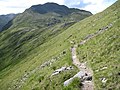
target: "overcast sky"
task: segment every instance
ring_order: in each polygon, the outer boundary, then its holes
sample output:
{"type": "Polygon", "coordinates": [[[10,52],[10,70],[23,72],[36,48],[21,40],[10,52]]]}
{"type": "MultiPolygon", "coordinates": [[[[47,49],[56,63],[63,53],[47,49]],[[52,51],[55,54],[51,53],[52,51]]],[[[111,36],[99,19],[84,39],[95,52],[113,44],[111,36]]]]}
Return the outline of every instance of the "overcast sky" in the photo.
{"type": "Polygon", "coordinates": [[[65,5],[69,7],[82,9],[90,11],[94,14],[99,12],[103,10],[111,5],[118,0],[0,0],[0,16],[1,14],[16,13],[20,13],[24,11],[26,9],[33,5],[39,4],[43,4],[47,2],[53,2],[57,3],[61,5],[65,5]]]}

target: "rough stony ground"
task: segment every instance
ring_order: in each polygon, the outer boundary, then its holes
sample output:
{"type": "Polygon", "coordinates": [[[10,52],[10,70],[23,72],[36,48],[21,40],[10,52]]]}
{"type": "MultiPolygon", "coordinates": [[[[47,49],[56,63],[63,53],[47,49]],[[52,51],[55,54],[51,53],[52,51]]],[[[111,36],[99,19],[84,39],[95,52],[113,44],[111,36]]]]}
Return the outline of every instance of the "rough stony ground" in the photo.
{"type": "Polygon", "coordinates": [[[93,79],[93,73],[91,69],[86,65],[86,62],[82,63],[81,63],[77,57],[77,53],[76,48],[77,50],[78,45],[81,45],[85,44],[86,42],[92,38],[93,38],[98,35],[103,33],[105,31],[112,27],[112,25],[117,21],[115,21],[106,26],[101,28],[96,32],[85,37],[85,39],[81,41],[77,46],[77,44],[74,45],[71,49],[72,58],[73,64],[81,71],[79,72],[75,75],[69,79],[64,82],[64,86],[67,86],[71,81],[72,83],[72,80],[76,77],[80,78],[82,83],[82,90],[94,90],[94,83],[92,79],[93,79]]]}
{"type": "Polygon", "coordinates": [[[84,63],[80,63],[79,59],[77,57],[77,52],[76,51],[77,45],[74,45],[71,49],[73,64],[77,67],[79,68],[77,69],[81,70],[75,75],[69,79],[64,82],[64,86],[67,86],[71,81],[72,83],[72,80],[76,77],[80,78],[82,83],[82,90],[94,90],[94,85],[92,79],[92,70],[91,70],[86,66],[86,62],[84,63]]]}
{"type": "Polygon", "coordinates": [[[77,59],[76,48],[77,48],[75,44],[74,47],[71,49],[72,55],[73,64],[79,68],[80,72],[76,74],[77,76],[78,77],[82,79],[83,79],[83,81],[82,80],[83,87],[82,85],[82,90],[93,90],[94,88],[94,86],[93,81],[91,80],[87,80],[85,79],[85,81],[84,78],[86,78],[90,77],[89,78],[91,77],[92,80],[92,77],[92,70],[89,69],[86,65],[86,63],[80,63],[78,57],[77,59]],[[82,76],[82,74],[83,74],[83,75],[82,76]]]}

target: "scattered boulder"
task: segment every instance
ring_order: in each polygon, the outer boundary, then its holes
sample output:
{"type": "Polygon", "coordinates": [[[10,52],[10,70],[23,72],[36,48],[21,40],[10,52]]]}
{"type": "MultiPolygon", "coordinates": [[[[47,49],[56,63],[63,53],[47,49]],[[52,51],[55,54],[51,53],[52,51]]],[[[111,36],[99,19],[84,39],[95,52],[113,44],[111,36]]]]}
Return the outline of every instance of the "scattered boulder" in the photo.
{"type": "Polygon", "coordinates": [[[84,40],[86,40],[91,38],[95,35],[91,34],[88,34],[90,35],[86,36],[84,40]]]}
{"type": "Polygon", "coordinates": [[[86,74],[86,73],[82,71],[78,72],[74,77],[82,78],[87,75],[86,74]]]}
{"type": "Polygon", "coordinates": [[[107,69],[109,67],[103,67],[103,68],[95,70],[97,72],[107,69]]]}
{"type": "Polygon", "coordinates": [[[94,71],[99,72],[98,68],[97,70],[94,71]]]}
{"type": "Polygon", "coordinates": [[[50,76],[53,76],[59,74],[61,72],[55,72],[50,76]]]}
{"type": "Polygon", "coordinates": [[[64,86],[68,86],[73,80],[75,78],[72,78],[68,79],[68,80],[64,82],[64,86]]]}
{"type": "Polygon", "coordinates": [[[72,70],[74,68],[71,66],[69,67],[67,67],[66,70],[72,70]]]}
{"type": "Polygon", "coordinates": [[[94,27],[95,25],[96,24],[91,25],[94,27]]]}
{"type": "Polygon", "coordinates": [[[58,74],[64,71],[68,70],[72,70],[74,68],[71,66],[69,67],[62,67],[59,69],[55,70],[51,76],[57,75],[58,74]]]}
{"type": "Polygon", "coordinates": [[[88,81],[92,81],[92,76],[89,76],[86,72],[82,71],[79,72],[75,75],[69,79],[64,82],[64,86],[68,86],[73,80],[75,77],[76,79],[76,77],[81,79],[81,82],[88,81]]]}
{"type": "Polygon", "coordinates": [[[107,81],[107,79],[105,78],[100,79],[102,80],[102,83],[106,83],[107,81]]]}
{"type": "Polygon", "coordinates": [[[55,70],[55,72],[60,72],[66,70],[66,67],[62,67],[62,68],[55,70]]]}
{"type": "Polygon", "coordinates": [[[80,42],[80,45],[82,45],[88,40],[82,40],[84,41],[80,42]]]}
{"type": "Polygon", "coordinates": [[[84,77],[86,81],[92,81],[92,76],[87,76],[85,77],[84,77]]]}
{"type": "Polygon", "coordinates": [[[104,67],[99,70],[104,70],[108,68],[109,67],[104,67]]]}
{"type": "Polygon", "coordinates": [[[70,41],[70,44],[74,44],[74,42],[72,41],[70,41]]]}

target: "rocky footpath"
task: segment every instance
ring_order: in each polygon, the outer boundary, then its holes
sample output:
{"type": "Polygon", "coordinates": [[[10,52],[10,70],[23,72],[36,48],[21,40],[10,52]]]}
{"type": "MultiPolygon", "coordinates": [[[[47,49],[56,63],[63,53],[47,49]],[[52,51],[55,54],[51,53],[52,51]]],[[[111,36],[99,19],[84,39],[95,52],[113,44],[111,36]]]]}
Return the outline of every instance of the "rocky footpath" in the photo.
{"type": "MultiPolygon", "coordinates": [[[[94,33],[87,36],[78,44],[73,43],[71,43],[75,45],[71,48],[72,59],[73,63],[80,71],[75,75],[69,79],[64,82],[64,86],[68,86],[73,80],[73,79],[77,77],[80,78],[82,85],[82,90],[94,90],[93,76],[93,72],[86,64],[86,62],[82,63],[80,62],[77,56],[77,50],[76,52],[77,47],[82,45],[86,43],[86,42],[100,34],[101,34],[105,31],[112,27],[113,25],[116,21],[113,21],[113,22],[104,27],[100,28],[99,30],[94,33]]],[[[102,83],[104,83],[108,80],[105,78],[103,78],[101,79],[102,83]]],[[[107,67],[104,67],[99,70],[107,69],[107,67]]],[[[74,41],[70,41],[70,43],[72,42],[74,41]]],[[[97,71],[99,71],[98,69],[97,71]]]]}

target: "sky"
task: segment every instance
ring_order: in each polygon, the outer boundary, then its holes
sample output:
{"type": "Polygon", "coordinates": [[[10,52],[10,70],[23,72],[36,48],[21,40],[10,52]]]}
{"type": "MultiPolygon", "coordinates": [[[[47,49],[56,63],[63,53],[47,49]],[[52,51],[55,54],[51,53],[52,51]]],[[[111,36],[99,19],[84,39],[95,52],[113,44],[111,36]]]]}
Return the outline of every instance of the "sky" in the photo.
{"type": "Polygon", "coordinates": [[[65,5],[71,8],[77,8],[85,10],[90,11],[94,14],[95,14],[102,11],[111,5],[118,0],[0,0],[0,15],[2,14],[17,13],[21,13],[25,11],[25,9],[26,9],[32,6],[32,5],[43,4],[48,2],[52,2],[57,3],[61,5],[65,5]]]}

